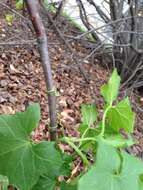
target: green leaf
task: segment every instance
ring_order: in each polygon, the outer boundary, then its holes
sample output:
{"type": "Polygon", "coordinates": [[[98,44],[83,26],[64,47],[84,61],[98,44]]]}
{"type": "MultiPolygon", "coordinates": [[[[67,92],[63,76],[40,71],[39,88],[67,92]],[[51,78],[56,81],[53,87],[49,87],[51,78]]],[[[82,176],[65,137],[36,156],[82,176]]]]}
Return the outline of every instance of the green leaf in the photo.
{"type": "Polygon", "coordinates": [[[0,186],[1,188],[0,189],[3,190],[7,190],[8,188],[9,182],[7,177],[5,176],[0,175],[0,186]]]}
{"type": "MultiPolygon", "coordinates": [[[[118,132],[117,132],[110,127],[111,126],[106,125],[105,130],[105,132],[103,141],[107,144],[111,145],[118,148],[120,147],[124,147],[133,146],[131,145],[135,144],[135,142],[131,136],[132,135],[127,135],[126,139],[122,134],[121,134],[118,132]]],[[[96,131],[97,129],[99,134],[101,130],[101,125],[100,123],[96,129],[96,131]]]]}
{"type": "Polygon", "coordinates": [[[18,10],[22,10],[23,8],[23,0],[20,0],[16,2],[16,9],[18,10]]]}
{"type": "Polygon", "coordinates": [[[87,131],[89,128],[89,126],[81,123],[78,129],[79,133],[80,131],[80,136],[82,136],[86,130],[87,131]]]}
{"type": "Polygon", "coordinates": [[[58,175],[58,172],[62,165],[61,154],[57,151],[53,142],[47,142],[35,143],[30,140],[30,135],[32,131],[36,128],[40,119],[40,109],[38,104],[32,104],[24,113],[17,113],[14,115],[1,115],[0,118],[0,158],[0,174],[8,177],[10,185],[12,184],[21,190],[28,190],[32,188],[32,187],[37,181],[40,175],[44,173],[49,173],[54,175],[58,175]]]}
{"type": "Polygon", "coordinates": [[[143,190],[143,175],[140,175],[139,186],[139,190],[143,190]]]}
{"type": "Polygon", "coordinates": [[[101,93],[105,100],[108,104],[112,103],[115,99],[116,100],[118,94],[120,83],[120,76],[118,74],[116,69],[115,68],[107,84],[103,85],[101,88],[101,93]]]}
{"type": "Polygon", "coordinates": [[[54,177],[56,176],[58,177],[61,173],[60,171],[63,164],[63,163],[62,159],[61,154],[55,147],[55,142],[51,142],[43,141],[42,142],[38,144],[34,144],[33,146],[33,150],[36,158],[35,162],[36,164],[36,168],[39,174],[43,174],[48,173],[51,174],[49,175],[54,177]]]}
{"type": "Polygon", "coordinates": [[[112,135],[105,135],[105,140],[104,138],[105,143],[106,143],[115,147],[128,147],[134,145],[132,144],[136,144],[135,143],[131,137],[127,139],[126,139],[122,136],[119,134],[114,134],[112,135]]]}
{"type": "Polygon", "coordinates": [[[10,14],[6,14],[5,18],[7,23],[7,24],[11,26],[13,22],[14,18],[14,15],[10,14]]]}
{"type": "Polygon", "coordinates": [[[118,132],[120,129],[124,129],[127,132],[132,133],[134,128],[135,115],[132,111],[129,100],[127,97],[126,99],[122,100],[119,104],[113,107],[109,110],[107,115],[108,121],[109,126],[114,130],[118,132]]]}
{"type": "Polygon", "coordinates": [[[70,176],[71,172],[71,164],[73,160],[73,157],[71,155],[63,154],[62,156],[63,164],[61,168],[60,169],[60,175],[65,176],[70,176]]]}
{"type": "Polygon", "coordinates": [[[62,183],[60,189],[61,190],[77,190],[78,188],[77,189],[77,184],[70,184],[62,183]]]}
{"type": "Polygon", "coordinates": [[[93,125],[97,118],[97,114],[96,107],[95,105],[90,105],[92,104],[87,105],[83,104],[81,107],[82,120],[82,124],[85,125],[89,126],[93,125]]]}
{"type": "Polygon", "coordinates": [[[95,190],[140,190],[139,183],[140,175],[143,174],[143,162],[142,162],[136,158],[124,152],[120,152],[116,150],[113,146],[108,145],[100,141],[98,147],[96,159],[96,162],[87,173],[80,178],[78,186],[78,190],[88,190],[86,189],[95,190]]]}
{"type": "Polygon", "coordinates": [[[35,186],[31,189],[34,190],[54,190],[56,185],[56,179],[45,175],[44,175],[40,177],[36,185],[33,185],[35,186]]]}
{"type": "MultiPolygon", "coordinates": [[[[57,177],[60,176],[70,176],[71,172],[71,170],[70,165],[73,159],[72,156],[64,154],[62,156],[63,163],[60,169],[58,167],[58,171],[55,167],[55,165],[52,165],[53,168],[54,166],[53,171],[55,168],[55,172],[48,172],[48,174],[46,174],[47,172],[45,171],[45,174],[41,176],[40,177],[38,181],[35,186],[31,189],[34,190],[55,190],[55,188],[57,181],[57,177]]],[[[41,169],[41,166],[39,166],[39,169],[41,169]]],[[[52,153],[51,155],[53,155],[52,153]]]]}
{"type": "MultiPolygon", "coordinates": [[[[79,129],[81,137],[84,133],[84,137],[82,138],[87,138],[85,137],[89,138],[91,137],[96,139],[99,134],[100,134],[101,131],[102,130],[97,127],[95,128],[89,127],[86,125],[81,124],[79,129]]],[[[94,141],[88,140],[90,141],[84,141],[80,143],[80,148],[82,151],[89,152],[89,150],[95,151],[93,150],[95,150],[95,146],[96,142],[94,141]]]]}

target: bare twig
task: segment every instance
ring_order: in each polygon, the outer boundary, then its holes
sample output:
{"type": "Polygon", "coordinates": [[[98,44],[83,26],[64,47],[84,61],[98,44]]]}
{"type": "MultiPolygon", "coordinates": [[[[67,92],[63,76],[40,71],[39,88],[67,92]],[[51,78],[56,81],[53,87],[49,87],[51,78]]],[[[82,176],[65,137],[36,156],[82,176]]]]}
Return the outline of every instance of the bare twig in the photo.
{"type": "MultiPolygon", "coordinates": [[[[83,23],[87,29],[88,31],[92,29],[90,28],[94,28],[93,27],[88,20],[87,16],[86,11],[82,2],[82,0],[76,0],[78,7],[79,7],[80,17],[83,23]]],[[[96,42],[101,42],[100,38],[98,36],[95,32],[96,31],[92,31],[90,32],[93,38],[96,42]]]]}
{"type": "Polygon", "coordinates": [[[32,45],[36,45],[37,44],[37,40],[27,40],[23,41],[14,41],[6,42],[8,41],[4,42],[0,42],[0,46],[12,46],[25,45],[29,44],[32,45]]]}
{"type": "MultiPolygon", "coordinates": [[[[0,46],[3,46],[1,47],[6,46],[19,46],[28,45],[32,45],[33,46],[38,44],[36,39],[32,39],[34,40],[27,40],[19,41],[21,40],[17,41],[12,41],[6,42],[8,41],[4,42],[0,42],[0,46]]],[[[48,47],[51,45],[55,45],[56,43],[56,45],[60,43],[49,42],[51,43],[48,43],[48,47]]]]}
{"type": "Polygon", "coordinates": [[[70,51],[72,53],[74,62],[75,62],[84,78],[87,83],[89,83],[89,78],[88,78],[86,73],[85,72],[83,67],[79,61],[78,61],[72,48],[70,45],[65,39],[63,35],[59,29],[56,25],[54,21],[48,12],[45,8],[44,5],[43,7],[45,11],[44,11],[46,15],[47,15],[49,20],[52,24],[52,25],[55,29],[55,30],[58,34],[67,47],[70,51]]]}
{"type": "MultiPolygon", "coordinates": [[[[81,34],[82,35],[79,35],[76,37],[75,38],[79,39],[89,34],[93,31],[97,31],[108,27],[109,26],[113,25],[114,24],[118,24],[118,23],[130,20],[132,18],[130,15],[129,17],[121,18],[114,21],[112,21],[107,24],[103,24],[103,25],[96,28],[93,28],[90,30],[81,34]]],[[[143,20],[143,16],[135,16],[136,20],[138,18],[142,18],[143,20]]]]}
{"type": "Polygon", "coordinates": [[[110,19],[102,10],[93,0],[87,0],[90,4],[94,6],[96,10],[99,15],[105,22],[105,23],[109,23],[111,20],[110,19]]]}
{"type": "Polygon", "coordinates": [[[65,1],[66,0],[62,0],[59,5],[56,12],[55,16],[52,18],[55,19],[61,14],[65,1]]]}

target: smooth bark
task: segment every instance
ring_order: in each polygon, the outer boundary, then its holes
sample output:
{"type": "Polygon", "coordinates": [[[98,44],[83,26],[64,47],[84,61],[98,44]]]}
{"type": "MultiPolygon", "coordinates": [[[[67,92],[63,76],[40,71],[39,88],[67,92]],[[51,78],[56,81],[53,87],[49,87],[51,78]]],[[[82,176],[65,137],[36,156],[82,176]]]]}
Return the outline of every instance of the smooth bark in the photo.
{"type": "Polygon", "coordinates": [[[48,92],[49,113],[50,115],[50,136],[51,140],[55,140],[56,138],[56,130],[57,126],[56,119],[56,95],[52,77],[51,65],[50,62],[48,50],[48,41],[45,29],[39,14],[39,1],[37,0],[25,0],[26,4],[32,23],[36,33],[38,43],[39,51],[41,58],[42,65],[44,73],[46,84],[48,92]]]}

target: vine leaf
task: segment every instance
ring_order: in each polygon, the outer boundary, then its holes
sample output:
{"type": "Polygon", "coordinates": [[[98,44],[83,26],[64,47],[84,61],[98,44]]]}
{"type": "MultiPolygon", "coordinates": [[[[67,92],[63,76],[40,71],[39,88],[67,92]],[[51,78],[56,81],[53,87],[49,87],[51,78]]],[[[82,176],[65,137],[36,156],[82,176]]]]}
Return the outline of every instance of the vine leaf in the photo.
{"type": "MultiPolygon", "coordinates": [[[[130,134],[127,135],[126,133],[126,137],[120,133],[114,130],[108,125],[106,125],[105,130],[104,138],[103,141],[107,144],[111,145],[117,148],[126,147],[134,145],[136,143],[135,141],[130,134]]],[[[101,134],[100,133],[102,127],[101,123],[99,123],[97,128],[96,129],[97,133],[98,132],[97,134],[101,134]]]]}
{"type": "Polygon", "coordinates": [[[112,103],[117,98],[120,84],[120,76],[118,74],[116,69],[115,68],[107,84],[104,84],[101,88],[101,93],[105,100],[108,104],[112,103]]]}
{"type": "Polygon", "coordinates": [[[28,190],[32,188],[32,187],[37,181],[40,176],[41,175],[46,172],[54,175],[58,175],[58,171],[62,164],[61,154],[57,151],[53,142],[43,142],[36,144],[30,140],[30,135],[32,131],[36,128],[40,119],[40,108],[38,104],[34,104],[30,106],[25,112],[21,113],[17,113],[14,115],[1,115],[0,118],[0,158],[0,174],[8,177],[9,183],[15,186],[21,190],[28,190]]]}
{"type": "MultiPolygon", "coordinates": [[[[66,155],[68,154],[63,154],[62,157],[63,163],[60,169],[61,170],[59,170],[55,172],[48,172],[48,175],[46,171],[45,174],[41,176],[40,177],[38,181],[34,186],[32,189],[33,190],[54,190],[57,183],[57,176],[70,176],[71,172],[71,168],[70,165],[73,159],[72,156],[66,155]]],[[[40,167],[39,168],[40,170],[40,167]]]]}
{"type": "Polygon", "coordinates": [[[44,175],[42,177],[41,175],[36,185],[33,185],[35,186],[31,189],[34,190],[54,190],[56,183],[56,178],[51,177],[44,175]]]}
{"type": "Polygon", "coordinates": [[[92,104],[88,104],[88,105],[83,104],[81,107],[82,120],[82,124],[90,126],[93,125],[97,118],[97,115],[96,106],[92,104]]]}
{"type": "Polygon", "coordinates": [[[81,137],[85,132],[85,131],[89,130],[91,126],[92,125],[93,125],[97,118],[97,115],[96,106],[92,104],[83,104],[81,107],[82,123],[80,125],[79,130],[81,137]]]}
{"type": "Polygon", "coordinates": [[[127,138],[125,138],[120,134],[115,134],[111,135],[105,134],[105,138],[104,139],[105,143],[106,143],[113,146],[118,148],[119,147],[124,147],[133,146],[131,145],[135,144],[134,140],[130,137],[126,139],[127,138]]]}
{"type": "Polygon", "coordinates": [[[95,189],[102,190],[118,190],[122,189],[127,190],[139,190],[143,187],[141,183],[139,183],[140,177],[143,173],[143,164],[141,161],[134,157],[124,152],[118,152],[116,148],[100,141],[98,145],[97,153],[96,158],[96,163],[92,166],[90,170],[80,178],[78,186],[78,190],[88,190],[86,189],[95,190],[95,189]]]}
{"type": "Polygon", "coordinates": [[[129,100],[128,98],[127,98],[123,100],[118,104],[110,109],[107,115],[108,121],[110,123],[108,123],[110,127],[114,130],[118,132],[120,129],[124,129],[127,132],[131,132],[129,133],[133,132],[135,118],[135,114],[132,111],[129,100]]]}

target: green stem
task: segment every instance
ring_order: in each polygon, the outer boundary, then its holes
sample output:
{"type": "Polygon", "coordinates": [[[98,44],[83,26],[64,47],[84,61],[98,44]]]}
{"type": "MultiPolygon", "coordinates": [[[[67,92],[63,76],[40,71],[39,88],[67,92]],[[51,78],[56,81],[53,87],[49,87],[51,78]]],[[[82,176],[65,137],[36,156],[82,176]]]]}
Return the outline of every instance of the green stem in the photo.
{"type": "Polygon", "coordinates": [[[87,166],[89,166],[89,162],[86,157],[78,147],[72,142],[72,138],[65,137],[61,139],[63,141],[70,145],[77,153],[82,159],[84,164],[87,166]]]}
{"type": "Polygon", "coordinates": [[[81,139],[83,139],[90,128],[88,125],[87,129],[86,129],[81,137],[81,139]]]}
{"type": "Polygon", "coordinates": [[[102,124],[102,129],[100,135],[101,136],[103,137],[105,132],[105,126],[106,118],[108,111],[111,109],[112,105],[112,101],[110,104],[106,109],[103,115],[102,124]]]}
{"type": "Polygon", "coordinates": [[[69,139],[73,142],[78,142],[91,141],[96,141],[98,140],[92,137],[87,137],[85,138],[81,138],[79,139],[75,138],[71,138],[69,139]]]}
{"type": "Polygon", "coordinates": [[[81,137],[79,142],[80,142],[78,148],[80,148],[82,140],[81,142],[81,140],[84,139],[85,136],[90,128],[89,125],[87,129],[86,129],[81,137]]]}

